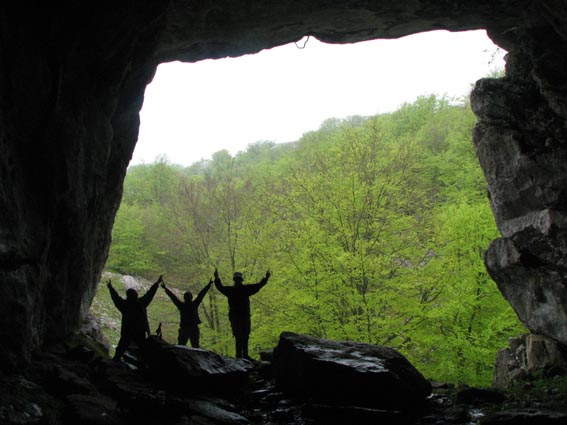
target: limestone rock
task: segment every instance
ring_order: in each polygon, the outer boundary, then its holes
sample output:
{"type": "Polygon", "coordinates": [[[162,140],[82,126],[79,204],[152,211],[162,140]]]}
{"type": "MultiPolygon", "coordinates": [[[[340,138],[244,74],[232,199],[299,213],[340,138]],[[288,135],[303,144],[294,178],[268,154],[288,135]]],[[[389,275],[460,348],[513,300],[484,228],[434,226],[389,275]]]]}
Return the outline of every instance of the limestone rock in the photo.
{"type": "Polygon", "coordinates": [[[557,267],[547,267],[527,248],[521,251],[511,238],[494,240],[485,254],[485,262],[490,275],[496,282],[503,295],[510,303],[521,320],[531,332],[548,336],[563,342],[567,342],[567,287],[564,283],[565,278],[562,271],[557,267]]]}
{"type": "Polygon", "coordinates": [[[497,388],[509,388],[514,384],[521,381],[527,380],[530,376],[525,365],[525,345],[522,345],[520,349],[516,350],[510,347],[499,350],[496,357],[492,385],[497,388]]]}
{"type": "Polygon", "coordinates": [[[567,374],[567,347],[563,344],[550,338],[540,335],[529,334],[516,338],[510,338],[510,347],[500,350],[496,359],[493,378],[493,386],[499,388],[510,388],[515,384],[523,382],[539,377],[548,377],[567,374]]]}
{"type": "Polygon", "coordinates": [[[526,362],[527,370],[531,373],[554,369],[556,370],[563,369],[565,374],[567,371],[567,351],[565,346],[550,338],[540,335],[536,335],[530,334],[526,340],[526,362]]]}
{"type": "Polygon", "coordinates": [[[479,120],[472,134],[477,155],[487,181],[490,201],[497,225],[503,237],[493,242],[486,252],[485,263],[488,271],[521,320],[532,333],[541,334],[567,343],[567,218],[565,203],[567,192],[567,151],[564,141],[567,136],[567,109],[564,98],[567,75],[563,72],[565,61],[556,57],[554,52],[567,48],[566,39],[556,32],[546,32],[541,29],[518,29],[504,33],[491,33],[497,41],[508,48],[507,71],[508,79],[485,79],[478,81],[471,95],[471,105],[479,120]]]}
{"type": "Polygon", "coordinates": [[[315,338],[288,332],[283,332],[274,351],[273,366],[277,384],[291,394],[313,400],[320,400],[327,403],[350,404],[388,410],[408,410],[424,400],[431,392],[431,385],[410,363],[406,358],[393,349],[381,346],[352,342],[340,342],[315,338]]]}
{"type": "Polygon", "coordinates": [[[245,381],[248,373],[254,367],[253,363],[243,359],[236,359],[228,358],[207,350],[169,344],[156,337],[151,337],[143,351],[144,361],[155,380],[168,388],[172,388],[184,393],[205,393],[209,392],[218,393],[225,391],[231,392],[245,381]]]}

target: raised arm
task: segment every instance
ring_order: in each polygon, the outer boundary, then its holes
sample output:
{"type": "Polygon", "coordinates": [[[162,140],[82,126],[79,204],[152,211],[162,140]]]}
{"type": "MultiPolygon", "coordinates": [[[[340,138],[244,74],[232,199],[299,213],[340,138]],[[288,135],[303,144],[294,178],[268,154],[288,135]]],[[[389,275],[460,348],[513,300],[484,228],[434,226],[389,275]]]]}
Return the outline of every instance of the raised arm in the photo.
{"type": "Polygon", "coordinates": [[[208,291],[212,285],[213,284],[213,280],[211,279],[208,283],[199,293],[196,298],[194,302],[197,305],[199,305],[202,301],[208,291]]]}
{"type": "Polygon", "coordinates": [[[140,302],[146,307],[150,304],[154,297],[156,293],[159,286],[159,284],[163,282],[163,275],[160,275],[158,279],[148,290],[141,298],[140,296],[140,302]]]}
{"type": "Polygon", "coordinates": [[[266,273],[264,278],[259,282],[255,284],[247,285],[246,286],[248,295],[253,295],[257,293],[260,289],[267,284],[269,279],[272,273],[268,270],[266,273]]]}
{"type": "Polygon", "coordinates": [[[181,308],[183,303],[182,302],[173,292],[166,287],[165,283],[162,282],[161,285],[165,292],[169,297],[175,305],[176,307],[180,309],[181,308]]]}
{"type": "Polygon", "coordinates": [[[220,292],[224,295],[227,296],[228,294],[227,288],[223,285],[219,277],[217,268],[216,270],[215,268],[214,277],[214,282],[215,286],[219,292],[220,292]]]}
{"type": "Polygon", "coordinates": [[[125,302],[125,300],[119,296],[119,295],[113,286],[110,279],[106,281],[106,283],[110,293],[111,298],[115,306],[121,311],[123,303],[125,302]]]}

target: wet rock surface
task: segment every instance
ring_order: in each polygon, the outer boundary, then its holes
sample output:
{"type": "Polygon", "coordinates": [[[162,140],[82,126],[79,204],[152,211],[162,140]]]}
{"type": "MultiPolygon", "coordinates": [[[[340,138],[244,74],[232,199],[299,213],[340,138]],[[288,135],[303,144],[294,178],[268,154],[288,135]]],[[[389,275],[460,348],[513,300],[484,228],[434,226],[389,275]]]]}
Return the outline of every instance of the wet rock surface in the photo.
{"type": "Polygon", "coordinates": [[[352,342],[339,342],[320,339],[288,332],[283,332],[278,345],[274,350],[273,363],[276,380],[279,386],[292,393],[299,394],[322,402],[347,404],[356,403],[361,406],[393,410],[405,410],[424,400],[431,393],[431,384],[400,353],[388,347],[352,342]]]}
{"type": "MultiPolygon", "coordinates": [[[[181,353],[175,362],[194,365],[193,353],[200,363],[193,374],[157,379],[149,364],[141,364],[136,352],[130,355],[127,362],[115,362],[86,345],[58,349],[36,356],[31,367],[18,374],[5,375],[0,378],[0,423],[4,425],[27,424],[52,425],[125,425],[136,424],[185,425],[306,424],[379,424],[406,425],[459,424],[467,425],[520,424],[567,424],[567,379],[555,378],[553,387],[540,387],[534,382],[532,386],[513,391],[463,387],[442,383],[430,383],[431,394],[409,408],[402,409],[386,408],[355,400],[331,402],[278,385],[276,367],[273,362],[279,356],[278,349],[262,353],[261,359],[254,362],[233,359],[198,350],[155,343],[153,350],[162,350],[165,357],[181,353]],[[220,361],[224,363],[228,380],[219,385],[219,373],[208,373],[206,369],[220,361]],[[176,380],[193,389],[191,393],[163,383],[168,380],[176,380]],[[194,376],[204,383],[208,374],[216,385],[197,387],[194,376]],[[232,368],[239,371],[240,380],[231,379],[232,368]]],[[[343,355],[349,356],[348,348],[343,355]]]]}
{"type": "Polygon", "coordinates": [[[155,337],[150,337],[144,350],[144,366],[147,372],[160,386],[181,393],[195,394],[205,391],[209,392],[222,393],[224,389],[229,389],[239,387],[246,381],[248,372],[253,368],[253,363],[243,359],[231,359],[204,349],[198,349],[170,344],[155,337]]]}

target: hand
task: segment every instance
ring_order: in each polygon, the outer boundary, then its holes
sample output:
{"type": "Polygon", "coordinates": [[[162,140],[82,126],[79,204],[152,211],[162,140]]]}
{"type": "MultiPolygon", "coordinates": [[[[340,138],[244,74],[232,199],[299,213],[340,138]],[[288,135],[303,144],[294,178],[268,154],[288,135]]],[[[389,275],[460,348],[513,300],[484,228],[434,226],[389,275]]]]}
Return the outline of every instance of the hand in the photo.
{"type": "Polygon", "coordinates": [[[106,284],[108,288],[111,288],[112,286],[111,280],[109,280],[111,279],[107,280],[106,284]]]}
{"type": "Polygon", "coordinates": [[[159,282],[163,283],[163,275],[160,275],[158,279],[158,283],[159,282]]]}
{"type": "Polygon", "coordinates": [[[162,282],[160,286],[164,289],[166,289],[166,285],[162,282]]]}
{"type": "Polygon", "coordinates": [[[268,279],[270,278],[271,274],[270,270],[267,270],[265,277],[268,279]]]}
{"type": "Polygon", "coordinates": [[[215,280],[217,277],[218,279],[218,272],[217,268],[215,268],[214,275],[215,280]]]}
{"type": "Polygon", "coordinates": [[[212,285],[213,284],[213,280],[212,277],[208,283],[208,285],[212,285]]]}

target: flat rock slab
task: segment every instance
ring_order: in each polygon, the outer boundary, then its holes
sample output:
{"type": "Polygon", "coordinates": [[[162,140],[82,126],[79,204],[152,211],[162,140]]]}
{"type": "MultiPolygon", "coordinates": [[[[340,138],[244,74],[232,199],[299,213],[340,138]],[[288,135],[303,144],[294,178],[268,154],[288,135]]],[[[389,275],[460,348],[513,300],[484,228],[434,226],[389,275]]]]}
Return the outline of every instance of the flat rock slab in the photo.
{"type": "Polygon", "coordinates": [[[480,424],[483,425],[562,425],[567,424],[567,414],[560,412],[532,409],[528,410],[506,411],[491,414],[481,419],[480,424]]]}
{"type": "Polygon", "coordinates": [[[340,342],[316,338],[284,331],[280,337],[278,345],[274,350],[273,363],[277,383],[285,391],[293,395],[311,400],[344,405],[364,406],[378,409],[395,410],[409,410],[414,408],[416,403],[423,402],[431,393],[431,385],[415,367],[402,355],[394,349],[382,346],[353,342],[340,342]]]}

